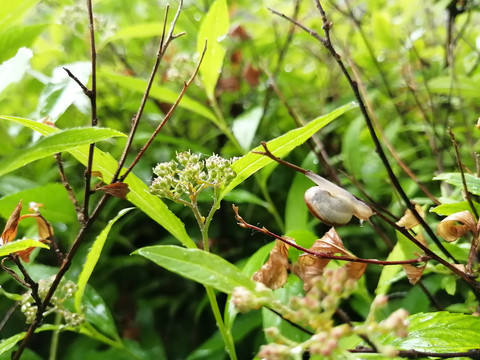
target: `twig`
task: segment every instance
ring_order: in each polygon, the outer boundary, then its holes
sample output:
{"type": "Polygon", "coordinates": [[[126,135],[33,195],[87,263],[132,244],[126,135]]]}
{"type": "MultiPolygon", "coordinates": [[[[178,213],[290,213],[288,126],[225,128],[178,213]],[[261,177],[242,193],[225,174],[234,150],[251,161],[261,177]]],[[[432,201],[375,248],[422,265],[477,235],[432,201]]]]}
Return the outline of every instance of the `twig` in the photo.
{"type": "Polygon", "coordinates": [[[162,121],[155,130],[151,136],[146,143],[139,152],[133,161],[123,175],[121,176],[120,181],[123,182],[128,175],[132,170],[134,166],[135,166],[151,144],[160,131],[173,114],[187,90],[194,80],[197,74],[205,54],[207,46],[207,44],[205,41],[205,45],[198,63],[193,73],[188,81],[184,83],[184,85],[174,104],[172,105],[162,121]]]}
{"type": "Polygon", "coordinates": [[[233,204],[233,208],[235,213],[235,218],[238,222],[238,226],[260,232],[279,240],[303,252],[319,258],[361,263],[372,264],[385,266],[386,265],[398,265],[417,264],[425,262],[431,259],[427,254],[414,259],[393,261],[385,261],[374,259],[367,259],[348,256],[333,255],[332,253],[319,252],[308,249],[305,248],[286,238],[269,231],[269,230],[264,227],[261,228],[246,222],[238,213],[238,209],[233,204]]]}
{"type": "Polygon", "coordinates": [[[449,128],[448,131],[450,137],[455,151],[456,161],[457,159],[457,165],[459,169],[462,181],[464,193],[464,195],[471,209],[472,213],[475,217],[475,218],[478,222],[479,217],[478,213],[474,205],[467,185],[463,167],[458,147],[455,136],[451,128],[449,128]]]}
{"type": "Polygon", "coordinates": [[[443,245],[430,227],[416,210],[414,205],[407,196],[395,174],[389,162],[378,138],[362,97],[359,91],[357,83],[353,80],[341,59],[341,56],[337,53],[330,40],[330,30],[332,26],[331,22],[327,20],[326,15],[319,0],[316,0],[317,7],[322,18],[325,37],[320,36],[317,32],[301,24],[285,15],[274,10],[271,10],[273,13],[294,23],[320,42],[330,53],[335,59],[337,63],[352,89],[368,128],[376,150],[387,172],[391,182],[394,187],[400,195],[407,208],[411,210],[413,214],[425,230],[431,239],[446,256],[457,262],[454,258],[443,245]]]}
{"type": "MultiPolygon", "coordinates": [[[[131,147],[133,140],[145,107],[153,82],[161,61],[171,41],[183,35],[183,33],[172,35],[183,5],[183,0],[180,0],[178,8],[169,28],[168,34],[165,36],[167,18],[169,9],[169,5],[166,6],[162,36],[159,42],[155,63],[154,64],[144,93],[138,110],[132,120],[132,125],[122,155],[119,160],[117,169],[111,181],[113,183],[117,181],[131,147]]],[[[122,181],[127,176],[122,176],[122,181]]]]}
{"type": "MultiPolygon", "coordinates": [[[[446,359],[453,358],[460,358],[464,357],[476,360],[480,359],[480,349],[472,349],[465,352],[440,353],[430,352],[426,352],[414,350],[398,350],[396,354],[397,357],[416,359],[429,357],[436,358],[446,359]]],[[[377,353],[375,350],[367,348],[360,348],[358,349],[352,349],[348,352],[359,354],[364,353],[377,353]]]]}
{"type": "Polygon", "coordinates": [[[74,206],[76,212],[79,223],[83,225],[85,222],[85,218],[84,218],[82,209],[76,197],[72,188],[69,183],[65,173],[61,153],[57,153],[55,156],[61,179],[63,185],[66,190],[69,197],[74,206]]]}
{"type": "Polygon", "coordinates": [[[70,266],[72,261],[84,239],[87,232],[96,219],[106,203],[110,196],[106,193],[100,200],[97,206],[79,232],[70,250],[66,256],[60,268],[55,277],[49,290],[40,306],[37,307],[37,315],[34,321],[28,329],[23,340],[20,344],[18,350],[12,353],[12,360],[19,360],[36,329],[40,326],[43,319],[43,314],[60,283],[60,282],[70,266]]]}

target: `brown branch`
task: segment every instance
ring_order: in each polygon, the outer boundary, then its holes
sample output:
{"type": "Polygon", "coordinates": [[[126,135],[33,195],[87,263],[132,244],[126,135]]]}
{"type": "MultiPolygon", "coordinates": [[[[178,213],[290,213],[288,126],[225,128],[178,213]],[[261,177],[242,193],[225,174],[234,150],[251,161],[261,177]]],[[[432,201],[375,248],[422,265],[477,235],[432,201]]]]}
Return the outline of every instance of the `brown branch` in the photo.
{"type": "MultiPolygon", "coordinates": [[[[438,353],[432,352],[428,352],[413,350],[398,350],[396,354],[397,357],[409,358],[413,359],[424,358],[430,357],[435,358],[447,359],[452,358],[464,357],[476,360],[480,360],[480,349],[472,349],[465,352],[438,353]]],[[[377,353],[375,350],[367,348],[360,348],[356,349],[347,350],[351,353],[355,353],[359,354],[364,353],[377,353]]]]}
{"type": "Polygon", "coordinates": [[[261,228],[246,222],[238,213],[238,208],[233,205],[233,207],[235,214],[235,218],[238,222],[237,224],[241,227],[254,230],[255,231],[260,232],[279,240],[292,247],[316,257],[320,258],[344,261],[380,265],[384,266],[389,265],[398,265],[417,264],[425,262],[431,259],[427,254],[414,259],[393,261],[385,261],[374,259],[367,259],[348,256],[332,255],[332,253],[319,252],[307,249],[286,238],[276,234],[263,227],[261,228]]]}
{"type": "Polygon", "coordinates": [[[134,166],[135,166],[151,144],[160,131],[173,114],[187,90],[194,80],[197,74],[205,54],[207,48],[207,44],[205,41],[205,45],[198,63],[193,73],[188,81],[184,83],[183,89],[178,96],[175,102],[171,107],[160,124],[158,126],[153,133],[146,143],[139,152],[133,161],[125,172],[121,177],[119,181],[123,182],[128,175],[132,170],[134,166]]]}
{"type": "Polygon", "coordinates": [[[76,212],[79,223],[83,225],[85,222],[85,218],[84,218],[82,209],[66,176],[64,169],[61,153],[56,153],[55,157],[59,171],[62,183],[68,195],[70,200],[73,204],[76,212]]]}
{"type": "Polygon", "coordinates": [[[374,128],[373,123],[358,88],[358,84],[353,80],[341,59],[341,56],[337,53],[330,40],[330,31],[332,24],[327,18],[320,1],[316,0],[316,4],[322,18],[323,24],[322,29],[324,29],[325,37],[320,36],[317,32],[301,24],[285,15],[274,10],[271,10],[273,13],[290,21],[298,26],[320,42],[330,53],[333,56],[349,84],[359,105],[360,110],[364,118],[372,139],[375,145],[375,149],[379,156],[388,174],[390,181],[402,199],[407,208],[411,210],[413,214],[432,240],[446,256],[457,262],[454,258],[443,245],[430,227],[416,210],[414,205],[407,196],[394,172],[382,147],[374,128]]]}
{"type": "Polygon", "coordinates": [[[29,327],[22,341],[19,346],[18,350],[12,353],[12,360],[19,360],[22,354],[34,333],[36,329],[40,326],[43,319],[43,315],[50,301],[58,287],[63,277],[69,268],[73,259],[84,239],[87,232],[96,219],[106,203],[110,196],[106,193],[100,200],[97,206],[79,232],[70,250],[67,254],[48,291],[42,303],[37,309],[37,315],[33,323],[29,327]]]}
{"type": "MultiPolygon", "coordinates": [[[[184,34],[183,33],[172,35],[183,5],[183,0],[180,0],[177,11],[170,25],[168,33],[165,38],[166,25],[169,8],[169,5],[166,6],[163,31],[160,39],[155,61],[144,93],[138,110],[132,120],[132,125],[122,154],[119,161],[117,169],[111,181],[113,183],[117,181],[133,142],[134,137],[142,116],[156,74],[162,59],[167,50],[170,43],[175,39],[184,34]]],[[[124,174],[121,181],[126,177],[124,174]]]]}
{"type": "Polygon", "coordinates": [[[466,181],[463,165],[456,140],[455,136],[451,128],[449,128],[448,131],[450,137],[455,151],[455,153],[457,164],[461,177],[463,186],[464,194],[465,197],[471,209],[472,213],[475,217],[475,218],[478,222],[479,217],[478,213],[473,203],[466,181]]]}

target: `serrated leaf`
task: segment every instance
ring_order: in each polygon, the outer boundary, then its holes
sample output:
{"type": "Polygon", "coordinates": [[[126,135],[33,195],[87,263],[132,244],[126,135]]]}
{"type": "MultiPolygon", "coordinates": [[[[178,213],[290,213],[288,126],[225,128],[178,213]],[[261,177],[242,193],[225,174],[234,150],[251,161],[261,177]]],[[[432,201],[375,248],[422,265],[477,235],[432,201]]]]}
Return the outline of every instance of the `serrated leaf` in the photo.
{"type": "MultiPolygon", "coordinates": [[[[138,93],[139,94],[143,94],[147,85],[147,82],[141,79],[120,75],[102,72],[98,72],[98,77],[112,82],[116,84],[138,93]]],[[[217,124],[217,120],[214,114],[206,107],[200,103],[184,95],[178,107],[180,107],[202,116],[210,120],[217,124]]],[[[149,96],[158,100],[173,104],[178,97],[179,94],[167,88],[155,85],[152,85],[149,96]]]]}
{"type": "Polygon", "coordinates": [[[74,296],[75,308],[78,313],[82,312],[82,299],[86,286],[91,275],[99,259],[110,230],[116,221],[133,208],[122,209],[113,219],[111,219],[95,240],[88,254],[78,279],[77,284],[77,289],[74,296]]]}
{"type": "MultiPolygon", "coordinates": [[[[140,209],[162,226],[180,241],[184,246],[195,248],[196,246],[186,232],[184,225],[179,218],[175,216],[159,198],[150,194],[147,185],[131,172],[125,181],[129,186],[130,191],[127,197],[129,201],[140,209]]],[[[94,157],[94,165],[93,170],[102,172],[105,182],[109,182],[112,178],[115,171],[118,165],[117,161],[110,155],[95,148],[94,157]]],[[[49,135],[60,131],[49,126],[29,119],[0,115],[0,119],[16,122],[37,131],[43,135],[49,135]]],[[[88,146],[82,146],[68,151],[82,164],[86,164],[88,159],[88,146]]]]}
{"type": "Polygon", "coordinates": [[[214,288],[230,295],[235,287],[241,286],[254,291],[255,287],[255,283],[240,271],[236,266],[217,255],[198,249],[188,249],[179,246],[161,245],[141,248],[132,254],[140,255],[167,269],[184,277],[214,288]]]}
{"type": "MultiPolygon", "coordinates": [[[[302,144],[314,134],[329,123],[347,111],[357,107],[353,102],[336,109],[327,115],[321,116],[311,121],[303,127],[292,130],[281,136],[266,143],[269,149],[275,156],[282,157],[298,146],[302,144]]],[[[267,157],[252,152],[255,151],[263,151],[263,146],[258,146],[247,154],[236,161],[232,165],[232,169],[236,172],[237,176],[233,180],[221,193],[220,198],[222,198],[230,191],[256,172],[274,161],[267,157]]]]}
{"type": "Polygon", "coordinates": [[[23,239],[25,240],[21,240],[10,242],[2,246],[0,246],[0,256],[6,256],[12,253],[24,250],[33,247],[39,247],[48,249],[50,247],[49,246],[39,241],[31,239],[23,239]]]}
{"type": "Polygon", "coordinates": [[[225,47],[220,43],[228,32],[229,24],[229,15],[226,0],[216,0],[211,6],[208,12],[201,23],[197,38],[197,44],[196,48],[198,53],[201,54],[207,40],[207,48],[200,69],[201,78],[207,94],[208,98],[212,100],[214,96],[215,87],[220,74],[226,51],[225,47]]]}
{"type": "Polygon", "coordinates": [[[405,338],[396,338],[392,340],[388,336],[385,343],[390,343],[396,347],[402,349],[413,349],[419,351],[424,351],[441,353],[446,352],[464,352],[469,350],[478,348],[479,344],[480,328],[480,318],[476,316],[445,312],[436,312],[432,313],[421,313],[415,314],[409,317],[409,335],[405,338]]]}
{"type": "MultiPolygon", "coordinates": [[[[433,178],[433,180],[441,180],[461,189],[463,189],[463,184],[460,173],[443,173],[433,178]]],[[[471,174],[465,174],[465,179],[467,186],[469,192],[475,195],[480,195],[480,178],[477,177],[471,174]]]]}
{"type": "Polygon", "coordinates": [[[125,136],[123,133],[112,129],[90,127],[92,128],[80,128],[63,130],[55,133],[42,139],[30,147],[15,152],[0,162],[0,176],[40,159],[57,153],[66,151],[79,146],[96,142],[114,137],[125,136]]]}

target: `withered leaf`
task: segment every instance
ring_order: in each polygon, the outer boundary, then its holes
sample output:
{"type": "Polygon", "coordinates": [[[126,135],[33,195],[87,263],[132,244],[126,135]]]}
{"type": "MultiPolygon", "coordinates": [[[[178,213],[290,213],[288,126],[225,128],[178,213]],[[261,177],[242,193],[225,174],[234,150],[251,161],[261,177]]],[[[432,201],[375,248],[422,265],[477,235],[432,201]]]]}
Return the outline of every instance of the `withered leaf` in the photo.
{"type": "Polygon", "coordinates": [[[122,199],[126,199],[126,195],[130,192],[128,185],[126,183],[122,183],[118,182],[119,183],[115,183],[103,186],[95,190],[99,191],[103,191],[108,194],[122,199]]]}
{"type": "Polygon", "coordinates": [[[36,216],[35,218],[37,225],[38,230],[39,238],[43,240],[46,240],[52,237],[54,233],[53,227],[50,224],[50,223],[40,216],[36,216]]]}
{"type": "Polygon", "coordinates": [[[298,262],[294,268],[295,273],[297,274],[304,283],[303,290],[308,291],[311,287],[312,278],[313,279],[323,274],[324,270],[330,261],[330,259],[322,258],[308,254],[304,254],[298,257],[298,262]]]}
{"type": "Polygon", "coordinates": [[[410,284],[415,285],[420,279],[425,269],[427,264],[425,263],[424,265],[417,267],[413,265],[407,264],[408,265],[403,265],[404,270],[410,283],[410,284]]]}
{"type": "Polygon", "coordinates": [[[16,236],[18,227],[19,219],[20,221],[20,214],[22,207],[22,201],[20,201],[10,216],[6,224],[3,232],[1,236],[2,244],[0,245],[3,245],[14,240],[16,236]]]}
{"type": "Polygon", "coordinates": [[[368,264],[367,263],[353,262],[349,262],[345,265],[345,269],[347,270],[347,275],[349,279],[357,280],[361,278],[361,277],[364,273],[366,269],[368,264]]]}
{"type": "Polygon", "coordinates": [[[329,253],[333,254],[335,253],[339,253],[343,255],[354,257],[344,246],[342,241],[339,236],[334,227],[333,227],[320,239],[316,240],[312,246],[309,250],[317,252],[329,253]]]}
{"type": "MultiPolygon", "coordinates": [[[[419,225],[419,220],[415,217],[410,209],[407,209],[402,217],[396,224],[399,226],[403,227],[408,230],[409,230],[418,225],[419,225]]],[[[422,207],[418,205],[414,205],[416,210],[423,219],[424,217],[424,211],[422,207]]]]}
{"type": "Polygon", "coordinates": [[[276,289],[282,287],[286,282],[288,275],[287,270],[289,266],[288,261],[288,253],[289,245],[286,244],[279,240],[276,240],[275,246],[270,253],[269,258],[259,271],[255,272],[252,277],[253,280],[259,282],[272,289],[276,289]]]}
{"type": "Polygon", "coordinates": [[[463,211],[461,212],[455,213],[448,216],[439,223],[437,227],[437,234],[447,241],[452,242],[456,240],[464,235],[470,231],[476,236],[478,234],[477,225],[475,219],[472,214],[468,211],[463,211]],[[457,222],[463,224],[461,225],[457,224],[457,222]]]}
{"type": "Polygon", "coordinates": [[[259,85],[259,81],[261,72],[250,64],[248,64],[244,70],[242,75],[249,85],[251,87],[255,87],[259,85]]]}

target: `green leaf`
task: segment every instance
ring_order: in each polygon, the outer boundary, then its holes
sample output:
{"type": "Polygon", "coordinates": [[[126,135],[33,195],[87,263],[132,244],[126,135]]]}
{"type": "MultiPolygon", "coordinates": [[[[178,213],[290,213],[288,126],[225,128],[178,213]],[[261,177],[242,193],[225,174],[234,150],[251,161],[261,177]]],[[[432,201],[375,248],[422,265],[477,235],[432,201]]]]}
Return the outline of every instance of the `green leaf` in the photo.
{"type": "MultiPolygon", "coordinates": [[[[289,189],[285,209],[285,234],[293,230],[302,229],[308,229],[309,211],[304,200],[304,192],[315,184],[303,174],[297,172],[294,177],[292,184],[289,189]]],[[[302,167],[308,169],[312,167],[314,163],[314,154],[310,153],[301,164],[302,167]]]]}
{"type": "Polygon", "coordinates": [[[30,59],[32,58],[33,54],[31,50],[26,48],[20,48],[14,57],[0,64],[0,79],[3,79],[0,83],[0,93],[9,85],[17,82],[21,80],[28,69],[30,69],[30,59]]]}
{"type": "Polygon", "coordinates": [[[95,240],[88,254],[84,265],[78,279],[77,286],[77,290],[74,297],[75,303],[75,308],[77,312],[82,312],[82,299],[86,286],[95,267],[99,259],[110,230],[116,221],[133,208],[128,208],[120,211],[115,218],[111,219],[95,240]]]}
{"type": "Polygon", "coordinates": [[[260,121],[263,113],[262,107],[256,107],[242,114],[237,118],[233,121],[232,132],[238,142],[244,150],[248,150],[251,146],[260,121]]]}
{"type": "Polygon", "coordinates": [[[163,245],[140,248],[132,254],[144,256],[158,265],[182,276],[200,283],[206,286],[210,286],[230,295],[235,287],[241,286],[254,291],[256,284],[245,275],[234,265],[217,255],[198,249],[187,249],[179,246],[163,245]]]}
{"type": "MultiPolygon", "coordinates": [[[[99,72],[98,77],[112,82],[125,88],[136,92],[139,94],[143,94],[147,85],[146,81],[136,78],[108,73],[103,72],[99,72]]],[[[214,114],[206,107],[200,103],[184,95],[178,107],[180,107],[202,116],[216,123],[217,120],[214,114]]],[[[173,104],[178,99],[178,93],[164,87],[152,85],[149,96],[158,100],[173,104]]]]}
{"type": "MultiPolygon", "coordinates": [[[[467,201],[464,201],[455,203],[447,204],[443,204],[439,205],[434,208],[430,209],[430,211],[435,213],[441,215],[447,216],[458,212],[465,211],[471,211],[471,207],[467,201]]],[[[480,213],[480,204],[476,202],[472,201],[478,213],[479,211],[480,213]]]]}
{"type": "Polygon", "coordinates": [[[30,10],[30,8],[36,4],[39,0],[21,0],[17,1],[3,1],[0,7],[0,29],[5,27],[10,26],[20,20],[26,12],[30,10]]]}
{"type": "Polygon", "coordinates": [[[6,256],[14,252],[20,251],[33,247],[37,247],[49,249],[49,246],[39,241],[30,239],[25,239],[23,240],[19,240],[10,242],[2,246],[0,246],[0,256],[6,256]]]}
{"type": "Polygon", "coordinates": [[[419,351],[438,352],[464,352],[469,350],[478,348],[479,344],[480,328],[480,318],[476,316],[445,312],[436,312],[432,313],[421,313],[415,314],[409,317],[409,335],[405,338],[396,338],[392,339],[393,336],[388,336],[383,343],[390,343],[396,347],[407,350],[412,349],[419,351]]]}
{"type": "MultiPolygon", "coordinates": [[[[43,204],[45,206],[41,210],[42,215],[51,222],[75,223],[78,221],[74,207],[63,185],[56,183],[51,183],[46,185],[25,190],[13,194],[0,199],[0,217],[7,218],[11,215],[12,209],[14,209],[21,199],[27,204],[30,202],[35,202],[43,204]]],[[[19,226],[23,226],[21,222],[19,226]]]]}
{"type": "Polygon", "coordinates": [[[23,295],[20,294],[10,293],[6,291],[5,290],[1,285],[0,288],[0,295],[2,295],[11,300],[16,301],[20,301],[23,299],[23,295]]]}
{"type": "MultiPolygon", "coordinates": [[[[463,189],[463,184],[462,179],[460,173],[443,173],[433,178],[433,180],[441,180],[461,189],[463,189]]],[[[475,195],[480,195],[480,178],[477,177],[471,174],[465,174],[465,179],[467,186],[469,192],[475,195]]]]}
{"type": "Polygon", "coordinates": [[[439,77],[432,79],[428,82],[428,91],[437,94],[449,95],[450,93],[457,94],[457,93],[463,97],[469,99],[480,98],[480,94],[478,91],[479,84],[478,80],[473,79],[465,76],[456,76],[452,85],[452,76],[439,76],[439,77]]]}
{"type": "Polygon", "coordinates": [[[0,64],[4,62],[4,61],[13,57],[21,47],[31,47],[34,41],[42,32],[47,25],[33,25],[27,26],[23,25],[21,26],[17,26],[9,27],[0,32],[0,64]]]}
{"type": "Polygon", "coordinates": [[[217,81],[219,77],[226,51],[225,47],[220,42],[224,39],[229,27],[229,15],[226,0],[216,0],[211,6],[208,12],[202,22],[197,37],[197,52],[201,54],[207,40],[207,47],[205,55],[199,71],[201,75],[203,84],[207,95],[210,100],[214,99],[214,93],[217,81]]]}
{"type": "MultiPolygon", "coordinates": [[[[86,286],[83,299],[83,311],[87,321],[102,333],[109,336],[117,341],[120,339],[115,325],[115,322],[107,306],[104,301],[96,291],[90,286],[86,286]]],[[[94,337],[94,334],[90,334],[94,337]]]]}
{"type": "MultiPolygon", "coordinates": [[[[267,145],[270,151],[279,157],[283,157],[296,147],[302,144],[314,134],[329,123],[340,116],[347,111],[357,107],[355,103],[352,102],[337,109],[326,115],[317,118],[311,121],[303,127],[292,130],[281,136],[268,142],[267,145]]],[[[255,151],[263,151],[263,146],[258,146],[247,154],[232,164],[232,169],[236,172],[237,176],[221,193],[220,198],[222,198],[230,191],[256,172],[274,161],[267,157],[252,152],[255,151]]]]}
{"type": "Polygon", "coordinates": [[[19,150],[0,162],[0,176],[12,171],[32,162],[60,152],[64,152],[76,147],[108,139],[112,137],[127,136],[122,133],[112,129],[90,127],[92,128],[83,128],[69,129],[58,132],[44,138],[28,148],[19,150]]]}
{"type": "MultiPolygon", "coordinates": [[[[415,254],[416,252],[421,253],[423,252],[416,245],[403,235],[396,231],[397,238],[397,242],[387,258],[387,261],[404,260],[411,259],[417,257],[415,254]]],[[[401,271],[403,271],[403,267],[400,265],[391,265],[383,267],[375,292],[376,295],[386,294],[388,291],[392,283],[398,280],[398,276],[401,271]]]]}
{"type": "Polygon", "coordinates": [[[101,46],[103,46],[111,42],[121,40],[128,40],[138,38],[143,38],[160,36],[162,34],[164,25],[162,22],[153,22],[151,23],[144,23],[127,26],[122,28],[113,35],[104,40],[101,46]]]}
{"type": "Polygon", "coordinates": [[[36,112],[39,117],[43,117],[48,116],[51,122],[56,122],[65,112],[72,104],[84,114],[88,114],[90,110],[90,102],[78,84],[70,78],[64,69],[70,70],[77,78],[81,83],[86,84],[89,80],[91,73],[91,66],[90,62],[84,61],[79,61],[74,63],[64,64],[53,69],[51,78],[47,79],[46,85],[38,101],[36,112]]]}
{"type": "MultiPolygon", "coordinates": [[[[162,226],[174,236],[185,246],[195,248],[196,246],[186,232],[184,225],[168,208],[158,197],[150,194],[146,185],[138,177],[131,173],[125,181],[129,186],[130,191],[127,197],[129,201],[140,209],[162,226]]],[[[109,182],[112,178],[118,165],[117,161],[109,154],[96,149],[94,153],[94,165],[93,170],[101,172],[105,182],[109,182]]],[[[49,135],[60,131],[49,126],[29,119],[0,115],[0,119],[11,121],[24,125],[44,135],[49,135]]],[[[78,161],[85,165],[88,160],[89,145],[69,150],[69,151],[78,161]]]]}

